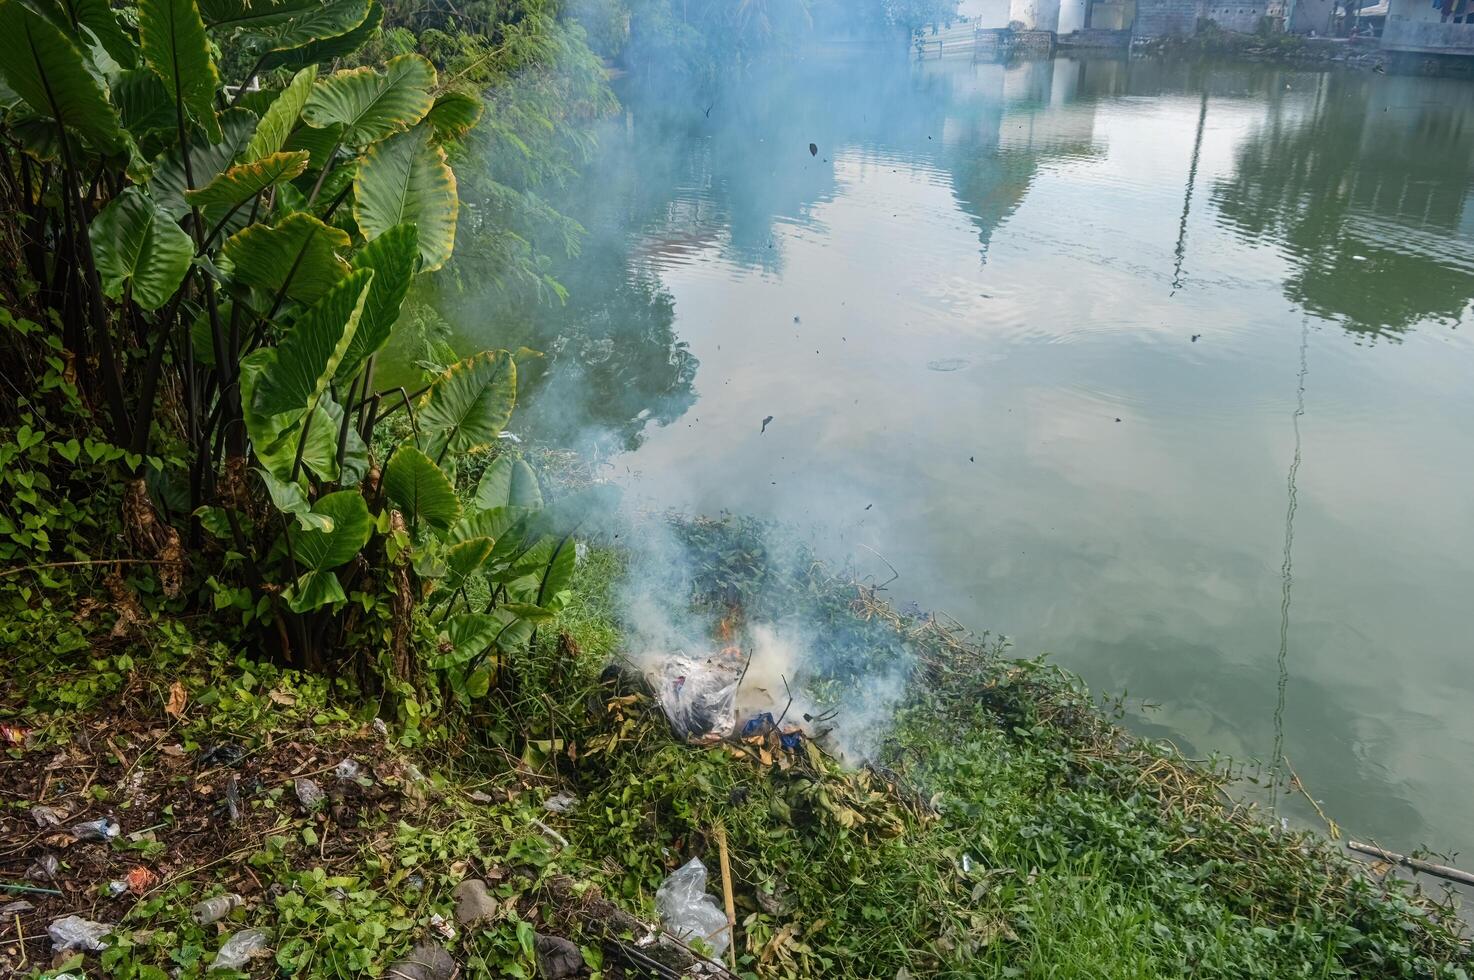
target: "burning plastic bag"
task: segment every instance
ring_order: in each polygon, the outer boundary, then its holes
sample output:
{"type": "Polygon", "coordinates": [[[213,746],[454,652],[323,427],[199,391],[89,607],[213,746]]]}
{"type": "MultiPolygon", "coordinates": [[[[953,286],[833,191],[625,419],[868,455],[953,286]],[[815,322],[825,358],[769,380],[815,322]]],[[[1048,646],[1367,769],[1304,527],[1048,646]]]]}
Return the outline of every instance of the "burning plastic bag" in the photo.
{"type": "Polygon", "coordinates": [[[727,664],[714,659],[699,660],[676,654],[664,662],[655,681],[660,702],[676,734],[689,740],[720,739],[732,734],[736,721],[736,693],[740,675],[735,664],[727,664]]]}
{"type": "Polygon", "coordinates": [[[727,917],[713,896],[706,893],[707,870],[698,858],[694,858],[664,880],[657,890],[656,903],[662,924],[670,932],[683,941],[702,939],[712,948],[712,958],[718,958],[725,950],[731,938],[727,917]]]}

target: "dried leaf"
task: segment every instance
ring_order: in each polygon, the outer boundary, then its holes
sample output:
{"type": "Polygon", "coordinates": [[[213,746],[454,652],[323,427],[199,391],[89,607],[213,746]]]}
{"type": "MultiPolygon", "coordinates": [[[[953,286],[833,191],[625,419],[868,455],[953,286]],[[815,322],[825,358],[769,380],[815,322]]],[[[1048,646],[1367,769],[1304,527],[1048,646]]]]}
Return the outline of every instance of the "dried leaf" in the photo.
{"type": "Polygon", "coordinates": [[[166,713],[175,718],[182,718],[188,699],[188,693],[180,681],[176,680],[171,685],[168,699],[164,709],[166,713]]]}

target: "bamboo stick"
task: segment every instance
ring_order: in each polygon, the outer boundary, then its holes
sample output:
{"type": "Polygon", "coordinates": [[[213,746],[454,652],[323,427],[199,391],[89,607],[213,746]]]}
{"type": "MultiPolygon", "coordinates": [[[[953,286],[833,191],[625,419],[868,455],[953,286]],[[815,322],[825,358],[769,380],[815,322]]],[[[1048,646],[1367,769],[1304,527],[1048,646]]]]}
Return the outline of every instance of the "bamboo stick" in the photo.
{"type": "Polygon", "coordinates": [[[724,825],[718,823],[714,830],[719,852],[719,863],[722,882],[725,911],[728,923],[728,958],[730,967],[734,972],[737,965],[736,960],[735,907],[731,876],[727,838],[724,825]]]}
{"type": "Polygon", "coordinates": [[[1474,887],[1474,873],[1467,872],[1447,866],[1425,861],[1382,849],[1382,848],[1349,840],[1346,847],[1354,851],[1376,857],[1388,862],[1402,865],[1411,869],[1474,887]]]}

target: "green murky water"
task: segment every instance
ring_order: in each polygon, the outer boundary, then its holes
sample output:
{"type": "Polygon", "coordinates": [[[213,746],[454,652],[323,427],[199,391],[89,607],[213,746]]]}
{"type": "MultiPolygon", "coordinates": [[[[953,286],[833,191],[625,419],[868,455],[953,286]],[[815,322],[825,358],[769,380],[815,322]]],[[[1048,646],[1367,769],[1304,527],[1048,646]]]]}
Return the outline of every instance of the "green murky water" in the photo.
{"type": "Polygon", "coordinates": [[[567,308],[533,316],[472,294],[447,308],[469,345],[529,345],[549,351],[549,368],[517,424],[603,452],[613,474],[644,500],[696,509],[753,512],[793,523],[880,580],[899,570],[894,595],[1012,637],[1017,654],[1049,653],[1101,690],[1128,693],[1131,722],[1200,756],[1284,757],[1349,832],[1394,847],[1474,851],[1474,84],[1466,82],[1235,66],[1054,60],[1008,66],[817,59],[724,93],[711,112],[627,92],[627,114],[608,125],[575,209],[592,231],[582,259],[560,273],[573,295],[567,308]]]}

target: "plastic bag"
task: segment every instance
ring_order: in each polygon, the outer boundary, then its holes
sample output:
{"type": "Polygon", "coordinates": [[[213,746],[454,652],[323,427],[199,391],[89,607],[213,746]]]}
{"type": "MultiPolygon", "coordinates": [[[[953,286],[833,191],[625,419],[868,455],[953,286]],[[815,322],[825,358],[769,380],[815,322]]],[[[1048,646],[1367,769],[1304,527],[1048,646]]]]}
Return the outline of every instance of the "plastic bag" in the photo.
{"type": "Polygon", "coordinates": [[[104,938],[114,928],[108,924],[87,920],[75,915],[69,915],[52,922],[46,927],[55,951],[78,950],[96,952],[108,948],[104,938]]]}
{"type": "Polygon", "coordinates": [[[115,822],[105,817],[97,820],[78,823],[71,827],[71,833],[78,841],[109,841],[119,836],[121,827],[115,822]]]}
{"type": "Polygon", "coordinates": [[[696,660],[682,655],[667,658],[661,668],[655,684],[660,702],[677,736],[692,740],[701,740],[723,738],[731,734],[736,724],[736,692],[740,675],[735,664],[729,665],[713,659],[696,660]]]}
{"type": "Polygon", "coordinates": [[[302,777],[297,777],[294,782],[295,793],[304,811],[311,813],[319,808],[325,803],[326,797],[320,786],[313,779],[302,777]]]}
{"type": "Polygon", "coordinates": [[[695,858],[673,873],[658,887],[656,902],[662,925],[680,940],[702,939],[711,947],[713,958],[720,957],[730,942],[730,930],[726,915],[713,896],[706,893],[707,871],[700,859],[695,858]]]}
{"type": "Polygon", "coordinates": [[[261,929],[247,929],[234,933],[221,947],[209,969],[214,970],[242,970],[253,956],[267,947],[268,935],[261,929]]]}

